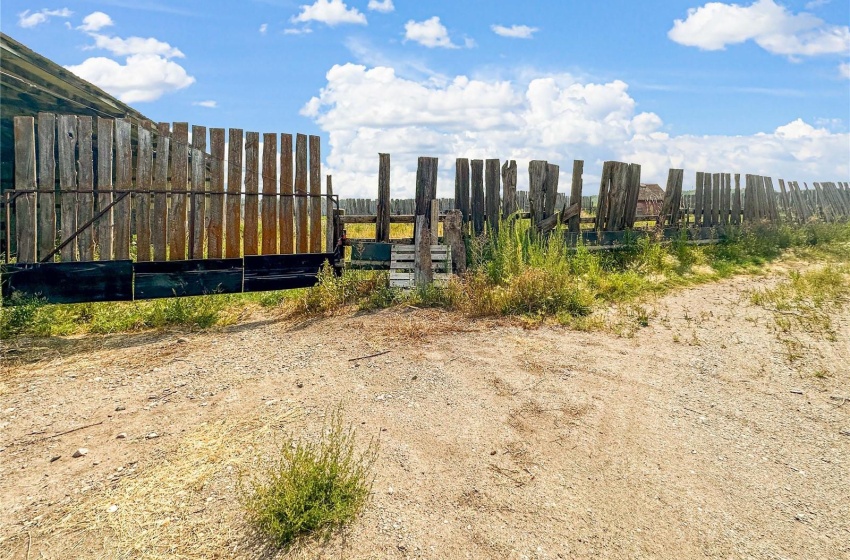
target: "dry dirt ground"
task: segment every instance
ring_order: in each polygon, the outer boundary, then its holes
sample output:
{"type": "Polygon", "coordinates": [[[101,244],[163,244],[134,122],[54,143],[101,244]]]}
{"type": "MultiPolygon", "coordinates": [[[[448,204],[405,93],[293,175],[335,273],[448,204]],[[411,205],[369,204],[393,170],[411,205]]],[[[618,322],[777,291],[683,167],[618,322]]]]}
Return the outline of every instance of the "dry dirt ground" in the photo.
{"type": "Polygon", "coordinates": [[[528,329],[504,321],[472,320],[441,311],[400,309],[299,322],[262,318],[217,332],[135,334],[34,341],[5,362],[0,388],[0,558],[741,558],[850,559],[850,400],[850,312],[836,315],[837,342],[797,333],[805,355],[792,363],[774,330],[772,314],[748,303],[747,291],[778,281],[770,275],[742,277],[683,290],[653,302],[649,325],[630,336],[547,327],[528,329]],[[340,403],[361,438],[381,438],[372,498],[363,515],[343,534],[276,555],[248,528],[238,498],[239,476],[281,444],[286,433],[313,438],[322,428],[324,415],[340,403]],[[71,457],[82,446],[88,455],[71,457]],[[375,358],[349,360],[385,351],[375,358]]]}

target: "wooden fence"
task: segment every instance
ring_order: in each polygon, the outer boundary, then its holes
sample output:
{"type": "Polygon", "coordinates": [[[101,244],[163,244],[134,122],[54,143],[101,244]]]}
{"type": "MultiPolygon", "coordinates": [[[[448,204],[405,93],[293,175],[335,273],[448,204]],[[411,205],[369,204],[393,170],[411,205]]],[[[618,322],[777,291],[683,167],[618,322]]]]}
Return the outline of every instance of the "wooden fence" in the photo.
{"type": "Polygon", "coordinates": [[[208,145],[206,126],[191,126],[191,140],[189,123],[133,123],[129,120],[40,113],[37,121],[31,117],[15,117],[15,190],[5,192],[10,240],[18,263],[100,261],[131,259],[141,262],[322,252],[335,246],[332,219],[323,224],[322,214],[333,214],[335,206],[330,175],[322,194],[320,138],[316,136],[247,132],[237,129],[210,128],[208,145]]]}

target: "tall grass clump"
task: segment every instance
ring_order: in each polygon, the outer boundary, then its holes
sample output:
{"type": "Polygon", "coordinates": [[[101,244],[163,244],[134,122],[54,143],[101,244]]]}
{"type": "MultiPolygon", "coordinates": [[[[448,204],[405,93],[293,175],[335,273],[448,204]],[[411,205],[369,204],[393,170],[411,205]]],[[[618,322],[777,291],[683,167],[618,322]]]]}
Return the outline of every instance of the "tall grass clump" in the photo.
{"type": "Polygon", "coordinates": [[[300,538],[313,536],[322,537],[354,520],[366,504],[370,494],[374,478],[372,470],[378,451],[378,444],[373,438],[362,452],[357,453],[355,445],[356,434],[352,427],[344,425],[341,412],[336,410],[323,432],[323,437],[317,442],[289,439],[280,447],[278,459],[269,462],[248,478],[241,481],[242,495],[248,516],[253,525],[276,546],[287,549],[300,538]]]}

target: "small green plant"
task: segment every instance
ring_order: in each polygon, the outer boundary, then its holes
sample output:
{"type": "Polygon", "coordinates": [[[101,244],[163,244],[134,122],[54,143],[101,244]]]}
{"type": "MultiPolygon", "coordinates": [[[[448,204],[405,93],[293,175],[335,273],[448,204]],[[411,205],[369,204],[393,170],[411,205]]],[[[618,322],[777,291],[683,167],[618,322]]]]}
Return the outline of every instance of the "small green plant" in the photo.
{"type": "Polygon", "coordinates": [[[319,443],[288,438],[280,448],[280,457],[260,468],[259,473],[241,483],[244,502],[248,515],[255,527],[278,547],[289,548],[300,538],[325,536],[355,519],[368,501],[374,477],[371,471],[378,454],[378,442],[373,438],[364,450],[358,454],[355,448],[355,433],[352,427],[344,425],[341,412],[338,408],[331,416],[319,443]]]}
{"type": "Polygon", "coordinates": [[[37,325],[38,313],[39,309],[45,305],[40,298],[26,298],[22,297],[18,294],[14,294],[9,305],[4,305],[0,310],[0,338],[4,339],[13,337],[28,332],[34,332],[38,333],[43,330],[44,325],[37,325]]]}

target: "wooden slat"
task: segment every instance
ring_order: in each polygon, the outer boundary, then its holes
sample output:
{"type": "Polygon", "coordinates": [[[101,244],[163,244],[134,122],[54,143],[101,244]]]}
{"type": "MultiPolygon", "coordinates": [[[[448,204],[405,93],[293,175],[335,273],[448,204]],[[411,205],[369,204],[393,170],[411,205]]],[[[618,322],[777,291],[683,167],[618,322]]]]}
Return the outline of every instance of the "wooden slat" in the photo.
{"type": "Polygon", "coordinates": [[[437,187],[438,159],[429,157],[419,157],[418,162],[416,178],[415,197],[415,213],[417,217],[414,227],[414,239],[420,239],[421,243],[430,243],[431,233],[431,210],[433,202],[436,197],[437,187]],[[423,222],[426,230],[421,237],[417,230],[420,225],[419,216],[425,217],[423,222]]]}
{"type": "Polygon", "coordinates": [[[776,198],[776,193],[773,187],[772,178],[768,177],[763,177],[769,216],[771,221],[775,222],[779,222],[779,213],[776,198]]]}
{"type": "MultiPolygon", "coordinates": [[[[166,261],[168,253],[167,237],[168,221],[168,195],[163,192],[153,194],[153,208],[151,218],[151,240],[154,261],[166,261]]],[[[153,190],[164,191],[168,189],[170,141],[170,124],[164,122],[157,125],[157,137],[153,176],[153,190]]]]}
{"type": "Polygon", "coordinates": [[[42,192],[38,193],[37,242],[38,246],[37,259],[42,259],[55,248],[56,234],[55,187],[56,179],[55,158],[56,142],[55,138],[56,130],[56,119],[54,113],[38,113],[37,129],[38,139],[37,147],[38,151],[38,189],[52,191],[48,193],[42,192]]]}
{"type": "Polygon", "coordinates": [[[310,208],[310,251],[314,253],[318,253],[322,252],[322,239],[321,216],[322,205],[321,192],[321,159],[320,136],[309,136],[309,158],[310,208]]]}
{"type": "Polygon", "coordinates": [[[711,223],[712,226],[716,226],[720,224],[721,192],[721,173],[714,173],[712,176],[712,191],[711,223]]]}
{"type": "Polygon", "coordinates": [[[574,160],[571,181],[571,189],[569,202],[570,206],[577,204],[579,205],[579,214],[573,217],[568,220],[568,230],[571,232],[580,232],[580,217],[582,200],[583,178],[583,170],[584,160],[574,160]]]}
{"type": "MultiPolygon", "coordinates": [[[[94,191],[93,150],[92,141],[93,133],[91,116],[78,116],[78,190],[94,191]]],[[[77,218],[78,228],[88,223],[94,215],[94,196],[92,192],[80,192],[78,196],[77,218]]],[[[79,261],[94,261],[94,241],[93,228],[89,226],[79,232],[78,244],[79,256],[79,261]]]]}
{"type": "Polygon", "coordinates": [[[471,216],[470,187],[470,177],[469,160],[466,158],[456,158],[455,189],[455,208],[461,211],[464,226],[469,223],[471,216]]]}
{"type": "Polygon", "coordinates": [[[241,193],[242,189],[243,136],[243,130],[229,128],[227,185],[226,206],[226,245],[225,249],[227,258],[239,258],[242,254],[242,236],[241,231],[242,223],[241,219],[242,199],[241,193]]]}
{"type": "Polygon", "coordinates": [[[221,258],[223,254],[224,210],[224,186],[225,136],[225,130],[221,128],[211,128],[210,133],[210,153],[208,158],[210,171],[210,181],[208,207],[208,220],[206,225],[207,241],[207,256],[211,259],[221,258]]]}
{"type": "Polygon", "coordinates": [[[243,243],[245,256],[254,256],[259,254],[258,231],[258,217],[259,159],[259,132],[246,132],[245,161],[245,199],[244,222],[243,243]]]}
{"type": "MultiPolygon", "coordinates": [[[[58,143],[60,190],[60,241],[63,242],[72,238],[75,234],[77,226],[77,194],[72,191],[77,188],[76,163],[77,119],[72,115],[59,115],[57,126],[57,137],[58,143]]],[[[77,260],[77,239],[74,239],[60,250],[60,255],[62,262],[71,262],[77,260]]]]}
{"type": "Polygon", "coordinates": [[[555,214],[556,210],[557,193],[559,185],[559,165],[547,163],[547,169],[546,178],[544,182],[544,219],[549,217],[555,214]]]}
{"type": "Polygon", "coordinates": [[[278,216],[277,191],[278,187],[277,172],[277,133],[263,133],[262,169],[262,202],[261,207],[262,223],[261,227],[262,235],[262,254],[267,255],[277,254],[278,242],[277,222],[278,216]]]}
{"type": "Polygon", "coordinates": [[[501,174],[501,163],[499,159],[487,159],[485,165],[485,213],[489,232],[494,233],[498,232],[501,213],[500,184],[501,174]]]}
{"type": "Polygon", "coordinates": [[[711,226],[712,192],[712,174],[708,172],[704,173],[703,194],[702,217],[702,224],[705,226],[711,226]]]}
{"type": "Polygon", "coordinates": [[[479,159],[471,160],[471,218],[473,235],[479,236],[484,232],[485,222],[485,199],[484,176],[484,161],[479,159]]]}
{"type": "Polygon", "coordinates": [[[611,173],[611,181],[609,195],[610,206],[605,227],[605,231],[621,231],[623,227],[625,214],[627,187],[630,176],[630,169],[629,164],[621,162],[614,162],[611,173]]]}
{"type": "Polygon", "coordinates": [[[206,127],[193,125],[192,129],[191,172],[191,198],[189,231],[191,239],[189,246],[191,259],[204,259],[205,233],[206,229],[205,225],[206,217],[205,209],[206,203],[206,127]]]}
{"type": "Polygon", "coordinates": [[[300,196],[295,196],[296,232],[296,249],[297,253],[309,253],[308,218],[308,207],[307,198],[302,195],[307,195],[308,173],[308,161],[307,136],[302,134],[296,134],[295,161],[295,194],[300,196]]]}
{"type": "Polygon", "coordinates": [[[378,198],[376,212],[376,242],[389,242],[390,238],[390,187],[391,169],[390,154],[380,153],[379,158],[378,191],[378,198]]]}
{"type": "MultiPolygon", "coordinates": [[[[293,167],[292,134],[281,134],[280,167],[280,189],[281,197],[278,205],[279,211],[279,250],[281,254],[292,254],[294,250],[294,222],[293,212],[294,206],[293,195],[293,167]]],[[[329,222],[333,221],[329,218],[329,222]]]]}
{"type": "Polygon", "coordinates": [[[623,226],[630,229],[634,227],[637,207],[640,191],[641,165],[633,163],[629,165],[629,177],[623,226]]]}
{"type": "Polygon", "coordinates": [[[416,247],[414,265],[414,272],[415,282],[417,286],[423,286],[429,284],[433,281],[433,276],[430,233],[428,225],[429,218],[425,215],[417,214],[414,232],[414,244],[416,247]]]}
{"type": "Polygon", "coordinates": [[[548,162],[541,160],[534,160],[529,162],[529,207],[531,214],[532,226],[537,227],[542,220],[546,218],[545,207],[545,188],[546,178],[548,171],[548,162]]]}
{"type": "MultiPolygon", "coordinates": [[[[98,147],[97,170],[97,196],[96,201],[98,211],[108,207],[113,202],[113,148],[114,124],[113,119],[97,117],[97,139],[98,147]]],[[[100,216],[95,224],[95,235],[100,260],[108,261],[113,259],[113,247],[114,207],[110,209],[100,216]]]]}
{"type": "Polygon", "coordinates": [[[335,230],[333,215],[335,207],[333,197],[332,175],[327,175],[326,180],[325,215],[325,253],[333,253],[336,247],[335,230]]]}
{"type": "MultiPolygon", "coordinates": [[[[185,260],[187,252],[187,195],[175,192],[171,197],[171,203],[169,217],[168,239],[169,247],[169,260],[185,260]]],[[[174,122],[171,141],[171,191],[188,191],[188,153],[188,123],[182,122],[174,122]]]]}
{"type": "Polygon", "coordinates": [[[698,226],[702,225],[702,210],[703,198],[704,176],[704,172],[696,172],[694,203],[693,209],[694,217],[694,224],[698,226]]]}
{"type": "Polygon", "coordinates": [[[503,196],[502,211],[502,217],[506,219],[511,215],[518,211],[516,194],[517,180],[517,165],[515,160],[506,161],[502,166],[501,172],[503,196]]]}
{"type": "MultiPolygon", "coordinates": [[[[36,176],[36,147],[33,117],[14,117],[15,178],[15,189],[28,190],[37,189],[36,176]]],[[[37,237],[36,194],[24,194],[18,196],[15,203],[15,222],[17,250],[16,254],[18,263],[31,263],[36,261],[37,237]]]]}
{"type": "MultiPolygon", "coordinates": [[[[133,185],[132,179],[133,175],[131,133],[131,122],[127,119],[115,119],[115,190],[119,191],[132,189],[133,185]]],[[[132,195],[127,195],[118,203],[114,207],[113,247],[115,259],[120,260],[130,259],[130,250],[132,195]]]]}
{"type": "Polygon", "coordinates": [[[740,173],[735,173],[735,186],[732,194],[731,213],[731,223],[738,226],[741,222],[741,213],[742,207],[741,200],[740,177],[740,173]]]}
{"type": "Polygon", "coordinates": [[[150,122],[139,123],[137,130],[138,148],[137,155],[136,188],[139,192],[136,196],[135,204],[136,212],[136,226],[137,262],[151,261],[151,195],[147,192],[151,190],[153,173],[153,146],[150,122]]]}
{"type": "Polygon", "coordinates": [[[603,162],[598,200],[598,205],[595,223],[595,229],[599,231],[604,230],[606,219],[610,206],[610,184],[613,167],[615,162],[609,161],[603,162]]]}

